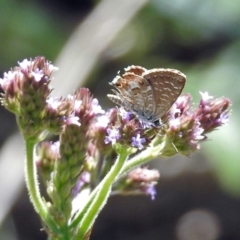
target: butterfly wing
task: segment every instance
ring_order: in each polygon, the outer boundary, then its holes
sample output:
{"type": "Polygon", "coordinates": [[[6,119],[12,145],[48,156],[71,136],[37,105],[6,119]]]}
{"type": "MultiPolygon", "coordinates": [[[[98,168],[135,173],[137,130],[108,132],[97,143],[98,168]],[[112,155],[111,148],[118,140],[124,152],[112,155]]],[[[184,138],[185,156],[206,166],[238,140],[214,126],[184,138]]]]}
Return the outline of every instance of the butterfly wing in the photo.
{"type": "Polygon", "coordinates": [[[141,117],[143,115],[144,107],[148,101],[149,97],[150,98],[152,103],[152,90],[147,81],[141,76],[137,75],[133,72],[128,71],[121,77],[119,76],[112,81],[111,85],[115,87],[117,89],[118,93],[118,103],[114,101],[113,97],[109,98],[117,104],[121,105],[128,110],[131,110],[141,117]]]}
{"type": "Polygon", "coordinates": [[[154,106],[153,110],[152,115],[159,119],[167,113],[170,109],[181,93],[186,81],[186,77],[184,74],[177,70],[171,69],[164,69],[158,68],[160,69],[154,69],[144,72],[142,76],[147,80],[153,91],[153,96],[154,106]]]}

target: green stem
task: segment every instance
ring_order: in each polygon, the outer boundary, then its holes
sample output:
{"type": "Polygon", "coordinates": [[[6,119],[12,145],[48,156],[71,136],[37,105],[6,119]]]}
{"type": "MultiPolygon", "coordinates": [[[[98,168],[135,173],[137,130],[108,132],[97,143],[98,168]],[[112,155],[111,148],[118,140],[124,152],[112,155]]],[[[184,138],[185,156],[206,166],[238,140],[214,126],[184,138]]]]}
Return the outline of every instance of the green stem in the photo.
{"type": "Polygon", "coordinates": [[[120,173],[120,175],[124,174],[133,169],[148,162],[156,157],[161,155],[158,148],[148,147],[150,148],[148,148],[132,158],[127,162],[126,163],[122,169],[120,173]]]}
{"type": "MultiPolygon", "coordinates": [[[[160,152],[159,151],[159,146],[156,150],[154,147],[149,147],[151,148],[148,148],[131,159],[125,163],[121,170],[120,174],[117,176],[119,177],[124,174],[138,166],[144,164],[148,162],[154,158],[158,156],[159,156],[160,152]]],[[[70,226],[71,228],[75,228],[79,223],[83,217],[86,212],[87,212],[89,207],[93,201],[97,193],[102,186],[103,184],[103,180],[91,193],[87,202],[83,208],[82,211],[77,214],[75,218],[72,222],[70,226]]],[[[115,179],[116,181],[119,179],[115,179]]]]}
{"type": "Polygon", "coordinates": [[[37,179],[37,174],[36,165],[34,161],[34,152],[35,142],[31,140],[27,139],[26,140],[26,153],[25,168],[26,174],[25,179],[30,198],[31,201],[36,211],[39,215],[43,222],[55,233],[59,233],[59,231],[56,225],[49,215],[48,211],[44,202],[40,194],[39,185],[37,179]]]}
{"type": "Polygon", "coordinates": [[[117,160],[116,161],[108,173],[99,185],[101,185],[101,186],[98,191],[95,195],[96,195],[94,199],[90,199],[91,201],[90,207],[87,210],[80,223],[80,226],[74,238],[74,240],[83,240],[86,234],[87,234],[91,227],[94,221],[105,204],[110,194],[112,185],[115,180],[118,176],[125,162],[128,155],[128,152],[122,150],[118,156],[117,160]]]}

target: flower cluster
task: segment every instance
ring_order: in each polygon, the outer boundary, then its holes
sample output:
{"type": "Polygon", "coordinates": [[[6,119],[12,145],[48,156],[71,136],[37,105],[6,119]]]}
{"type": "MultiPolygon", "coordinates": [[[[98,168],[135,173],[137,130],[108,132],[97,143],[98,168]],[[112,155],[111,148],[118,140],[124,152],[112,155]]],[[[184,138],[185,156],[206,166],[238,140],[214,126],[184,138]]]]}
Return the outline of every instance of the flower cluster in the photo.
{"type": "Polygon", "coordinates": [[[110,144],[108,143],[114,144],[118,141],[119,143],[134,147],[140,150],[144,148],[143,144],[147,143],[147,141],[145,137],[145,132],[140,121],[130,112],[128,112],[121,107],[121,108],[117,109],[118,111],[118,118],[114,125],[110,126],[106,129],[107,133],[105,140],[104,140],[106,144],[110,144]]]}
{"type": "Polygon", "coordinates": [[[230,100],[224,97],[217,99],[213,99],[213,97],[209,96],[207,92],[205,93],[200,92],[201,96],[200,102],[197,108],[195,110],[191,105],[191,96],[187,94],[180,96],[174,104],[172,108],[169,113],[169,122],[168,127],[166,131],[167,135],[172,142],[175,146],[179,153],[184,155],[188,155],[196,150],[199,150],[200,146],[199,143],[207,138],[206,134],[212,131],[223,124],[227,123],[229,115],[229,108],[231,104],[230,100]]]}
{"type": "MultiPolygon", "coordinates": [[[[81,172],[87,171],[91,175],[99,176],[102,179],[111,166],[111,161],[106,159],[112,159],[116,154],[112,146],[117,143],[134,149],[140,151],[146,148],[152,144],[156,146],[164,143],[164,147],[161,151],[161,155],[166,157],[179,153],[187,155],[199,149],[199,143],[207,138],[206,134],[227,122],[229,114],[230,99],[224,98],[214,99],[206,93],[200,93],[202,97],[198,106],[195,111],[191,105],[191,96],[187,94],[180,96],[166,115],[161,119],[164,124],[159,128],[155,127],[150,124],[144,123],[133,113],[128,111],[121,107],[111,109],[105,112],[98,103],[97,99],[93,98],[88,89],[82,88],[66,98],[61,97],[57,98],[51,96],[51,87],[49,86],[52,72],[58,69],[42,57],[38,57],[32,60],[25,60],[19,63],[19,66],[4,74],[4,78],[0,80],[0,84],[4,92],[2,102],[5,107],[16,114],[21,129],[24,135],[28,136],[37,137],[41,134],[47,132],[59,134],[61,140],[57,143],[46,142],[39,146],[39,157],[38,163],[41,167],[42,171],[53,171],[54,160],[60,162],[63,158],[71,159],[73,165],[77,165],[74,175],[79,176],[81,172]],[[102,170],[98,165],[104,160],[108,163],[103,165],[106,167],[102,170]]],[[[93,185],[97,185],[96,181],[93,185]]]]}
{"type": "Polygon", "coordinates": [[[117,193],[129,195],[130,194],[143,194],[150,195],[152,200],[156,199],[155,198],[156,193],[155,186],[160,176],[158,170],[150,170],[146,168],[136,168],[128,173],[125,177],[120,180],[118,184],[114,187],[113,192],[113,194],[117,194],[117,193]]]}
{"type": "Polygon", "coordinates": [[[201,93],[201,99],[199,105],[194,109],[191,104],[191,96],[187,94],[180,96],[166,115],[161,120],[162,125],[158,127],[141,120],[134,113],[127,111],[122,107],[104,111],[88,89],[82,88],[65,98],[51,96],[51,90],[50,84],[52,72],[58,69],[42,57],[37,57],[32,60],[24,60],[0,79],[0,86],[4,92],[1,99],[3,105],[16,116],[19,127],[26,142],[27,154],[27,184],[32,201],[43,222],[49,234],[61,235],[58,239],[69,239],[67,234],[76,233],[76,239],[86,239],[86,235],[90,229],[95,218],[111,194],[141,194],[150,195],[153,200],[156,194],[155,187],[160,175],[157,170],[138,167],[159,156],[164,157],[172,156],[178,153],[188,155],[199,149],[199,143],[207,138],[207,134],[228,121],[229,114],[230,100],[226,98],[215,99],[206,93],[201,93]],[[31,161],[36,164],[45,181],[50,201],[43,200],[39,193],[35,170],[31,161]],[[87,203],[73,210],[72,205],[74,198],[81,194],[84,189],[88,189],[90,194],[87,203]],[[54,142],[44,140],[49,133],[57,135],[58,140],[54,142]],[[38,143],[36,160],[35,155],[34,148],[38,143]],[[62,231],[66,235],[62,238],[62,231]],[[78,230],[79,225],[82,229],[78,230]]]}
{"type": "Polygon", "coordinates": [[[46,132],[59,133],[62,127],[65,123],[77,123],[76,118],[73,118],[72,113],[73,110],[72,103],[69,99],[59,98],[57,99],[50,96],[52,90],[49,85],[53,71],[58,70],[50,62],[46,61],[44,57],[37,57],[32,60],[26,60],[19,62],[19,66],[14,68],[7,73],[4,73],[4,78],[0,79],[0,85],[4,92],[2,99],[2,103],[8,110],[13,112],[17,116],[17,120],[23,135],[34,140],[37,140],[45,137],[46,132]]]}
{"type": "Polygon", "coordinates": [[[200,93],[202,98],[197,108],[193,109],[191,102],[192,99],[189,93],[179,97],[170,110],[161,120],[163,124],[159,127],[144,123],[131,112],[127,112],[122,108],[118,108],[118,119],[120,120],[115,122],[106,129],[107,134],[105,139],[105,143],[110,143],[114,144],[117,142],[131,146],[141,150],[147,147],[151,141],[156,146],[157,144],[164,143],[164,147],[161,151],[161,156],[169,157],[179,153],[187,156],[200,148],[200,142],[208,138],[206,134],[212,131],[218,127],[228,122],[229,110],[231,103],[229,99],[223,97],[218,99],[214,99],[207,94],[209,93],[200,93]],[[152,140],[154,136],[156,139],[152,140]]]}

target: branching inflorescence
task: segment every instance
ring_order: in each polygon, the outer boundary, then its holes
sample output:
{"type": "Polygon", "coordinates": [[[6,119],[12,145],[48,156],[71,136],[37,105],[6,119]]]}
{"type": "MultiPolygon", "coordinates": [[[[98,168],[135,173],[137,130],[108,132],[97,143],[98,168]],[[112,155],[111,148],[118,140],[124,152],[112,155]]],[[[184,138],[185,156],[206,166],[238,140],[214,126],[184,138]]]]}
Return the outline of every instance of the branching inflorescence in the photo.
{"type": "Polygon", "coordinates": [[[200,148],[200,142],[207,140],[207,134],[224,124],[228,121],[229,114],[230,100],[224,97],[215,99],[206,92],[201,94],[200,104],[194,109],[191,105],[192,97],[188,94],[179,96],[171,108],[161,119],[162,123],[161,127],[151,124],[146,124],[135,112],[123,107],[110,109],[105,112],[87,88],[82,88],[67,97],[52,97],[50,84],[52,72],[58,69],[42,57],[37,57],[32,60],[25,60],[5,74],[0,83],[4,92],[1,99],[2,105],[16,115],[18,125],[26,143],[26,182],[31,200],[43,223],[45,229],[51,239],[88,239],[94,221],[110,195],[117,194],[147,194],[154,200],[156,193],[155,186],[160,176],[158,170],[151,170],[142,166],[154,158],[161,157],[167,158],[177,154],[188,156],[200,148]],[[45,200],[40,192],[37,177],[39,173],[45,182],[50,201],[45,200]],[[51,134],[58,135],[58,141],[47,141],[45,137],[51,134]],[[83,201],[82,193],[88,191],[88,198],[83,201]]]}

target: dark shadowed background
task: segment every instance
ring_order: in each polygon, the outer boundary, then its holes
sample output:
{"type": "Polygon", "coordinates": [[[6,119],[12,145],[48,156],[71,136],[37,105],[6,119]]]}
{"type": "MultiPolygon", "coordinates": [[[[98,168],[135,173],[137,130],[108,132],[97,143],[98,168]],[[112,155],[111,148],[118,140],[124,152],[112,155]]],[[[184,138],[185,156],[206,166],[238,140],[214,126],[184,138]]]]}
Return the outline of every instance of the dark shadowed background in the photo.
{"type": "MultiPolygon", "coordinates": [[[[155,68],[176,68],[187,74],[187,83],[183,93],[191,93],[197,105],[200,98],[199,91],[206,92],[215,97],[228,96],[233,102],[229,124],[209,135],[209,140],[201,145],[201,150],[188,158],[177,155],[173,158],[165,160],[157,159],[153,161],[151,167],[160,169],[161,176],[157,189],[157,195],[154,201],[147,197],[112,197],[97,220],[92,233],[92,240],[176,240],[240,240],[239,226],[240,222],[240,108],[240,5],[238,1],[160,0],[101,0],[51,0],[0,0],[0,67],[1,75],[23,59],[43,55],[61,69],[55,74],[54,86],[56,94],[66,95],[81,86],[88,87],[99,100],[104,110],[114,106],[105,95],[111,91],[108,83],[115,77],[117,72],[130,65],[139,65],[148,69],[155,68]]],[[[0,142],[1,146],[0,159],[0,239],[9,240],[46,240],[44,232],[40,231],[41,225],[29,201],[23,178],[24,146],[18,132],[14,116],[1,107],[0,112],[0,142]]]]}

